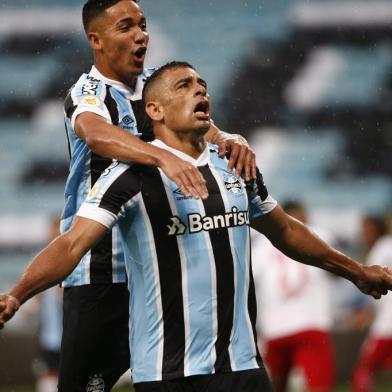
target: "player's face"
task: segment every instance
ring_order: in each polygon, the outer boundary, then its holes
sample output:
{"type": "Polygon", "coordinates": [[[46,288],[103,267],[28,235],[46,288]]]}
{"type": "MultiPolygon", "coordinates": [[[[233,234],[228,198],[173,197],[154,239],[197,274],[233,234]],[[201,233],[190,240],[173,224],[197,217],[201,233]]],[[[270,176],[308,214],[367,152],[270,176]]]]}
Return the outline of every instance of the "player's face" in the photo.
{"type": "Polygon", "coordinates": [[[112,74],[111,77],[121,81],[129,81],[130,75],[134,76],[138,75],[143,71],[144,65],[144,61],[149,38],[147,30],[145,17],[141,9],[134,1],[128,0],[123,0],[108,8],[102,18],[99,28],[100,46],[103,60],[108,71],[112,74]]]}
{"type": "Polygon", "coordinates": [[[211,106],[210,97],[207,92],[207,84],[194,69],[184,67],[169,71],[164,75],[166,87],[165,99],[163,103],[164,111],[164,121],[166,126],[174,131],[184,132],[185,131],[196,131],[204,133],[207,132],[210,126],[210,108],[211,106]]]}

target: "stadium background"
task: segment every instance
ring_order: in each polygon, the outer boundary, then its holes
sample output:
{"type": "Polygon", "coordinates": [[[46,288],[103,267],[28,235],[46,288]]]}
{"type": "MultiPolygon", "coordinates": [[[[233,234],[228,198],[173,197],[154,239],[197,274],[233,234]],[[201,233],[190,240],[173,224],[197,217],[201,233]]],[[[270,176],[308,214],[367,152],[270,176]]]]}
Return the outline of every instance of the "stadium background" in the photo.
{"type": "MultiPolygon", "coordinates": [[[[392,140],[391,104],[392,100],[392,1],[210,0],[206,1],[140,0],[147,17],[151,41],[146,66],[156,66],[173,59],[190,61],[207,80],[214,103],[213,118],[222,129],[241,133],[249,139],[258,156],[258,162],[271,192],[277,199],[300,198],[309,209],[313,222],[330,230],[336,235],[340,248],[358,258],[363,250],[360,238],[361,219],[364,214],[388,214],[392,205],[392,161],[389,156],[392,140]]],[[[14,283],[32,255],[48,240],[51,217],[59,215],[62,207],[64,182],[67,172],[67,147],[62,117],[62,98],[80,73],[89,69],[92,60],[81,28],[81,0],[0,0],[0,289],[4,292],[14,283]]],[[[32,362],[35,355],[38,329],[37,305],[32,303],[0,335],[0,387],[32,383],[32,362]]],[[[350,332],[337,320],[335,338],[339,353],[339,380],[345,384],[364,333],[350,332]]],[[[338,294],[356,295],[345,287],[338,294]]],[[[344,305],[337,297],[336,302],[345,311],[344,305]]]]}

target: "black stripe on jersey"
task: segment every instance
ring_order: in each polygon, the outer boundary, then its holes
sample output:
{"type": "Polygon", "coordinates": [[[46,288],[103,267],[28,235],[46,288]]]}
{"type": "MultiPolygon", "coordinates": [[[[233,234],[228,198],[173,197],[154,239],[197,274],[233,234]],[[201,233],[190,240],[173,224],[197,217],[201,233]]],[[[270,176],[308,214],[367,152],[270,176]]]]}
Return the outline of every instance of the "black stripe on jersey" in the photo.
{"type": "Polygon", "coordinates": [[[103,208],[111,212],[117,216],[123,205],[126,203],[140,191],[140,180],[138,176],[134,174],[132,168],[129,168],[116,178],[113,182],[108,188],[104,194],[100,202],[99,207],[103,208]]]}
{"type": "Polygon", "coordinates": [[[136,119],[138,132],[141,133],[141,139],[147,142],[154,140],[154,136],[151,118],[147,114],[145,110],[145,106],[143,100],[137,100],[135,101],[131,101],[132,108],[136,119]]]}
{"type": "MultiPolygon", "coordinates": [[[[90,268],[90,281],[97,284],[112,283],[112,231],[106,233],[101,241],[91,249],[90,268]]],[[[91,186],[93,186],[101,174],[113,161],[92,152],[91,151],[90,173],[91,171],[91,186]]],[[[119,115],[116,101],[113,98],[110,93],[110,87],[106,85],[106,94],[104,102],[109,112],[113,125],[118,125],[119,115]]]]}
{"type": "Polygon", "coordinates": [[[74,104],[71,94],[72,88],[68,93],[65,99],[64,103],[64,107],[65,113],[67,118],[71,119],[71,118],[77,107],[78,106],[74,104]]]}
{"type": "MultiPolygon", "coordinates": [[[[248,302],[248,312],[252,328],[253,336],[255,344],[256,350],[256,360],[259,366],[263,366],[263,362],[260,354],[258,349],[257,342],[256,324],[257,318],[257,305],[253,275],[252,266],[252,260],[250,254],[249,267],[249,279],[248,302]]],[[[250,239],[250,232],[249,237],[250,239]]]]}
{"type": "MultiPolygon", "coordinates": [[[[231,370],[231,366],[229,352],[230,336],[233,328],[235,288],[234,279],[234,263],[233,256],[231,252],[229,235],[227,227],[209,231],[216,267],[217,291],[217,318],[218,324],[217,339],[215,346],[217,356],[215,366],[215,372],[231,370]]],[[[203,201],[206,215],[212,216],[226,213],[224,202],[218,185],[208,166],[204,166],[199,168],[205,179],[208,185],[209,197],[203,201]]]]}
{"type": "Polygon", "coordinates": [[[162,374],[163,379],[184,377],[184,369],[185,331],[183,305],[181,260],[176,236],[168,236],[168,217],[174,216],[169,204],[161,177],[157,169],[151,169],[143,177],[142,195],[153,233],[155,246],[158,262],[160,284],[163,314],[163,323],[164,334],[163,351],[162,374]]]}
{"type": "Polygon", "coordinates": [[[250,181],[246,183],[246,187],[249,197],[249,193],[256,193],[261,199],[263,202],[268,196],[268,190],[264,182],[263,176],[262,175],[258,168],[256,168],[256,179],[250,181]]]}
{"type": "MultiPolygon", "coordinates": [[[[67,95],[64,102],[64,108],[66,116],[70,121],[71,119],[71,118],[77,107],[74,103],[71,94],[71,90],[70,90],[67,95]]],[[[69,157],[71,157],[71,144],[69,138],[68,132],[67,131],[67,127],[65,126],[67,142],[68,147],[69,157]]]]}
{"type": "Polygon", "coordinates": [[[106,94],[104,102],[109,112],[111,119],[113,125],[118,125],[119,121],[119,114],[117,104],[113,97],[111,95],[110,90],[110,86],[106,85],[106,94]]]}

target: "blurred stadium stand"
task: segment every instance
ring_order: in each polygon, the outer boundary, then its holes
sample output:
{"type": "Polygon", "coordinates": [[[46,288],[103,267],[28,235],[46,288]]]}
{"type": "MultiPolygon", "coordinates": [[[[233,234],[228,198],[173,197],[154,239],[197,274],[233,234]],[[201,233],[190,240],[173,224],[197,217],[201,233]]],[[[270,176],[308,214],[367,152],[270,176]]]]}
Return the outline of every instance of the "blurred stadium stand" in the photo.
{"type": "MultiPolygon", "coordinates": [[[[331,229],[346,240],[354,240],[357,235],[362,212],[383,213],[391,206],[392,144],[392,1],[327,1],[273,0],[211,0],[207,2],[166,0],[154,1],[140,0],[148,19],[151,41],[147,66],[159,65],[171,59],[187,60],[192,63],[208,81],[215,108],[214,119],[223,129],[242,133],[250,139],[258,155],[258,162],[272,194],[280,200],[297,197],[307,203],[316,224],[331,229]]],[[[81,26],[81,0],[2,0],[0,7],[0,164],[0,285],[2,291],[9,287],[47,236],[50,217],[59,214],[62,208],[64,182],[67,172],[67,146],[62,117],[62,100],[67,90],[81,73],[89,69],[91,57],[81,26]]],[[[26,328],[28,334],[34,334],[34,328],[26,328]]]]}

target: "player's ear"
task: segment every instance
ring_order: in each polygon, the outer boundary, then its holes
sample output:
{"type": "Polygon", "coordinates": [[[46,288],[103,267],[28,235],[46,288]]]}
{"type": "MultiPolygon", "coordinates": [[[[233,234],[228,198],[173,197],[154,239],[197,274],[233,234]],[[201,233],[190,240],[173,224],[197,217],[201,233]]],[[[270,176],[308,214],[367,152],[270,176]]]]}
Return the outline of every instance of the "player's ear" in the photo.
{"type": "Polygon", "coordinates": [[[150,101],[146,103],[146,111],[150,118],[155,121],[161,121],[164,117],[164,111],[162,106],[159,101],[150,101]]]}
{"type": "Polygon", "coordinates": [[[99,33],[90,31],[91,32],[88,32],[87,36],[89,43],[90,46],[93,51],[96,50],[100,50],[102,45],[101,44],[99,33]]]}

